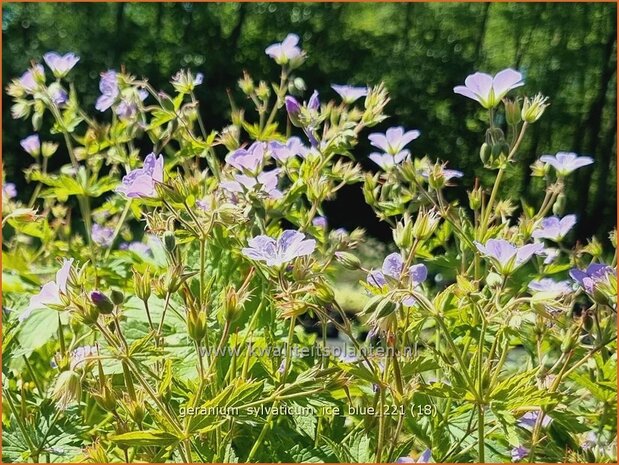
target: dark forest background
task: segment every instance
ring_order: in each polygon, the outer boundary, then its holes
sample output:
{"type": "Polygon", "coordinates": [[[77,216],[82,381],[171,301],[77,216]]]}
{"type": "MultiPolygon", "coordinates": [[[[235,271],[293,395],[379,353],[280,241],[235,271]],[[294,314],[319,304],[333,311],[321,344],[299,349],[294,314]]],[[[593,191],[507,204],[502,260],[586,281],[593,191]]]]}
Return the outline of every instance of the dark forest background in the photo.
{"type": "MultiPolygon", "coordinates": [[[[396,124],[421,130],[423,136],[410,146],[415,156],[425,155],[448,161],[450,166],[466,174],[452,194],[464,201],[477,175],[487,184],[491,182],[480,163],[478,153],[485,127],[485,117],[477,103],[453,94],[453,87],[475,70],[494,73],[509,66],[525,73],[527,95],[541,92],[550,97],[551,106],[529,133],[510,182],[504,186],[516,203],[538,201],[543,192],[538,180],[530,180],[530,164],[542,154],[568,150],[595,158],[594,168],[581,169],[569,178],[567,211],[579,215],[578,239],[597,234],[603,240],[616,223],[616,4],[603,3],[570,4],[552,3],[382,3],[378,4],[302,3],[147,3],[54,4],[3,3],[3,86],[49,50],[77,53],[82,59],[71,75],[85,107],[93,114],[100,72],[123,65],[134,75],[147,76],[155,86],[170,91],[169,78],[182,67],[205,73],[205,82],[197,91],[204,117],[210,130],[225,126],[230,113],[225,90],[232,89],[239,103],[243,99],[235,83],[246,69],[255,79],[278,79],[278,68],[264,53],[264,48],[292,31],[300,35],[309,59],[297,73],[306,81],[309,94],[315,87],[325,99],[334,97],[330,83],[376,84],[384,80],[393,98],[387,110],[392,116],[379,130],[396,124]]],[[[27,199],[31,186],[26,185],[21,171],[33,161],[19,148],[19,140],[32,132],[29,123],[10,119],[10,99],[3,93],[3,159],[6,178],[16,183],[22,199],[27,199]]],[[[351,186],[327,210],[332,227],[365,226],[373,236],[388,239],[389,231],[375,220],[372,211],[364,204],[360,186],[351,186]]],[[[367,166],[368,144],[360,144],[356,156],[367,166]]],[[[51,161],[65,163],[60,154],[51,161]]]]}

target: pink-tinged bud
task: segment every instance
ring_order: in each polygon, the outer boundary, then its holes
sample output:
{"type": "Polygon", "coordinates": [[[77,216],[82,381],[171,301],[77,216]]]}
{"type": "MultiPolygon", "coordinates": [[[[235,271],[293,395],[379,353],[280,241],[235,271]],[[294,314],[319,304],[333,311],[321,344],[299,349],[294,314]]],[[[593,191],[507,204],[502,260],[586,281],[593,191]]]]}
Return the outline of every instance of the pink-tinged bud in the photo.
{"type": "Polygon", "coordinates": [[[315,90],[312,94],[309,100],[307,105],[309,110],[318,110],[320,107],[319,95],[317,91],[315,90]]]}
{"type": "Polygon", "coordinates": [[[290,96],[285,96],[285,104],[288,115],[292,124],[298,127],[302,127],[299,120],[299,116],[301,111],[301,106],[295,98],[290,96]]]}

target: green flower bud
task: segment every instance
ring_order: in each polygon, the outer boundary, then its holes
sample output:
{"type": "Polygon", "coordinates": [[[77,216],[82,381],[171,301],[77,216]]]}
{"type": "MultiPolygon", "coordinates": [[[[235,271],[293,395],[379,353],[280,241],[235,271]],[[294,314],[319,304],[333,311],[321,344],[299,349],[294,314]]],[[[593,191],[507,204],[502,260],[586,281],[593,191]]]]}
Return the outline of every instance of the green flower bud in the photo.
{"type": "Polygon", "coordinates": [[[198,311],[191,309],[187,314],[187,328],[189,337],[196,342],[199,343],[206,337],[207,329],[206,312],[198,311]]]}
{"type": "Polygon", "coordinates": [[[244,94],[249,96],[254,90],[255,86],[253,81],[249,75],[245,70],[243,73],[243,78],[238,81],[238,83],[239,87],[244,94]]]}
{"type": "Polygon", "coordinates": [[[497,288],[501,286],[503,281],[503,280],[502,276],[496,273],[492,272],[491,272],[487,275],[486,280],[486,284],[491,288],[497,288]]]}
{"type": "Polygon", "coordinates": [[[121,305],[124,301],[124,295],[121,291],[117,290],[112,290],[111,293],[111,298],[112,302],[116,305],[121,305]]]}
{"type": "Polygon", "coordinates": [[[143,274],[139,274],[135,269],[133,270],[134,280],[134,292],[137,297],[144,302],[148,301],[151,294],[151,284],[150,271],[147,267],[143,274]]]}
{"type": "Polygon", "coordinates": [[[358,257],[351,253],[342,251],[337,251],[339,252],[335,252],[335,257],[338,262],[344,267],[350,270],[357,270],[361,269],[361,263],[358,257]]]}
{"type": "Polygon", "coordinates": [[[166,231],[163,236],[163,241],[166,251],[171,254],[173,253],[176,247],[176,241],[174,233],[170,231],[166,231]]]}
{"type": "Polygon", "coordinates": [[[481,188],[477,187],[472,190],[473,191],[468,192],[469,205],[472,210],[477,210],[481,207],[482,201],[482,193],[481,188]]]}
{"type": "Polygon", "coordinates": [[[412,247],[413,237],[413,227],[409,215],[405,214],[403,221],[398,222],[395,229],[393,231],[393,238],[395,243],[399,248],[406,249],[412,247]]]}
{"type": "Polygon", "coordinates": [[[515,126],[521,122],[521,110],[520,105],[518,99],[510,100],[509,98],[504,100],[506,123],[512,126],[515,126]]]}
{"type": "Polygon", "coordinates": [[[320,282],[315,285],[315,289],[314,296],[319,303],[323,305],[327,305],[333,303],[335,300],[335,295],[332,289],[326,282],[320,282]]]}
{"type": "Polygon", "coordinates": [[[563,213],[565,209],[566,203],[566,197],[565,195],[562,191],[558,196],[552,208],[554,215],[561,216],[563,213]]]}
{"type": "Polygon", "coordinates": [[[58,146],[58,144],[50,142],[43,142],[41,148],[41,152],[42,156],[47,158],[52,156],[57,150],[58,146]]]}

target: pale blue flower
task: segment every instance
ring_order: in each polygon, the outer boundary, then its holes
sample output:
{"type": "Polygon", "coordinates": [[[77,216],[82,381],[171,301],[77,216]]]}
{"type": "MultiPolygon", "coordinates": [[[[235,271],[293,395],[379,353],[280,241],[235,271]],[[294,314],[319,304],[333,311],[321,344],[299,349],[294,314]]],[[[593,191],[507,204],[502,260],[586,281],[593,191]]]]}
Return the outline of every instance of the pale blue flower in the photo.
{"type": "MultiPolygon", "coordinates": [[[[530,411],[521,416],[517,423],[517,424],[525,429],[529,430],[533,429],[537,421],[541,411],[530,411]]],[[[544,415],[540,425],[545,428],[553,421],[548,415],[544,415]]]]}
{"type": "Polygon", "coordinates": [[[493,108],[500,103],[503,97],[511,90],[520,86],[524,85],[523,77],[520,72],[508,68],[497,73],[494,77],[485,73],[477,72],[468,76],[465,80],[465,86],[454,86],[454,92],[460,94],[477,101],[485,108],[489,109],[493,108]]]}
{"type": "Polygon", "coordinates": [[[28,307],[20,314],[19,319],[21,321],[25,320],[34,310],[52,305],[62,305],[61,293],[66,293],[67,289],[67,283],[74,259],[65,259],[60,269],[56,274],[55,281],[49,282],[42,286],[40,292],[36,295],[31,297],[28,307]]]}
{"type": "Polygon", "coordinates": [[[238,149],[226,156],[225,161],[230,165],[240,170],[255,174],[261,170],[267,154],[267,144],[263,142],[255,142],[247,149],[242,148],[238,149]]]}
{"type": "Polygon", "coordinates": [[[403,149],[413,140],[417,139],[420,135],[419,130],[404,131],[403,127],[394,127],[388,129],[385,134],[379,133],[373,133],[368,136],[368,138],[373,146],[379,148],[384,152],[393,156],[398,156],[403,149]]]}
{"type": "Polygon", "coordinates": [[[100,81],[99,88],[102,94],[97,100],[96,105],[96,109],[102,112],[110,108],[116,101],[120,92],[118,82],[117,73],[113,70],[109,70],[102,73],[100,81]]]}
{"type": "Polygon", "coordinates": [[[538,280],[534,280],[529,283],[528,288],[532,291],[537,292],[541,292],[561,294],[568,294],[572,292],[572,289],[569,281],[556,281],[550,278],[545,278],[538,280]]]}
{"type": "Polygon", "coordinates": [[[17,196],[17,192],[16,187],[14,183],[4,183],[2,189],[2,193],[3,199],[11,199],[16,197],[17,196]]]}
{"type": "Polygon", "coordinates": [[[484,245],[476,241],[475,244],[477,248],[482,254],[490,259],[500,273],[507,275],[529,261],[532,256],[542,252],[544,248],[542,243],[529,244],[518,247],[503,239],[490,239],[484,245]]]}
{"type": "Polygon", "coordinates": [[[20,141],[21,147],[29,154],[34,157],[38,157],[40,154],[41,144],[39,136],[36,133],[27,137],[20,141]]]}
{"type": "Polygon", "coordinates": [[[250,176],[243,174],[238,174],[234,176],[234,180],[223,181],[219,184],[222,188],[230,192],[237,193],[254,190],[257,188],[260,192],[264,192],[270,199],[278,199],[283,196],[282,192],[278,190],[277,186],[278,182],[278,177],[281,172],[281,169],[273,169],[275,170],[261,172],[256,176],[250,176]]]}
{"type": "Polygon", "coordinates": [[[291,261],[298,257],[310,255],[314,252],[316,245],[316,241],[312,239],[305,239],[305,235],[295,230],[284,230],[277,240],[271,237],[264,235],[257,236],[249,240],[248,247],[242,249],[242,254],[253,260],[266,262],[267,266],[278,266],[291,261]]]}
{"type": "Polygon", "coordinates": [[[281,43],[276,43],[269,46],[265,49],[265,53],[276,61],[280,65],[286,64],[302,55],[302,51],[298,46],[299,40],[299,36],[295,34],[289,33],[281,43]]]}
{"type": "Polygon", "coordinates": [[[548,239],[556,242],[560,242],[576,223],[576,215],[567,215],[561,219],[555,216],[549,217],[542,220],[541,224],[537,229],[533,231],[532,236],[537,239],[548,239]]]}
{"type": "Polygon", "coordinates": [[[540,157],[540,161],[550,164],[556,171],[558,176],[562,177],[567,175],[577,169],[591,164],[594,162],[592,158],[584,156],[581,157],[574,153],[566,152],[559,152],[555,155],[543,155],[540,157]]]}
{"type": "Polygon", "coordinates": [[[156,197],[157,193],[155,187],[157,183],[163,183],[163,171],[164,163],[163,156],[157,157],[153,152],[146,157],[142,168],[135,169],[125,175],[122,180],[121,185],[116,188],[116,192],[122,193],[129,198],[152,197],[156,197]]]}
{"type": "Polygon", "coordinates": [[[112,243],[114,236],[114,229],[109,227],[102,226],[95,223],[92,227],[91,235],[93,242],[103,247],[109,247],[112,243]]]}
{"type": "Polygon", "coordinates": [[[300,138],[293,136],[288,139],[285,144],[278,141],[273,141],[268,144],[273,158],[281,162],[286,160],[295,156],[303,156],[307,152],[308,148],[304,146],[300,138]]]}
{"type": "Polygon", "coordinates": [[[527,457],[529,453],[529,449],[526,448],[521,445],[520,445],[516,447],[514,447],[511,451],[511,457],[512,461],[517,462],[527,457]]]}
{"type": "Polygon", "coordinates": [[[76,65],[80,58],[73,53],[68,53],[64,55],[61,55],[55,52],[49,52],[45,54],[44,53],[43,58],[45,62],[52,71],[55,77],[62,78],[76,65]]]}
{"type": "Polygon", "coordinates": [[[368,87],[357,87],[346,85],[342,85],[332,84],[332,89],[340,95],[345,104],[352,104],[357,100],[362,97],[367,96],[368,92],[368,87]]]}
{"type": "MultiPolygon", "coordinates": [[[[411,266],[406,270],[404,270],[404,261],[401,254],[394,252],[387,256],[384,260],[381,270],[373,270],[368,274],[367,279],[368,284],[379,288],[393,284],[400,283],[404,278],[408,278],[408,284],[412,287],[416,287],[427,279],[427,269],[425,265],[421,264],[416,264],[411,266]],[[395,281],[390,284],[388,277],[395,281]]],[[[412,296],[402,299],[402,303],[407,306],[412,306],[416,302],[412,296]]]]}
{"type": "Polygon", "coordinates": [[[26,71],[18,80],[20,84],[27,92],[32,93],[38,87],[38,83],[37,76],[44,76],[44,67],[40,64],[35,64],[32,68],[26,71]]]}
{"type": "Polygon", "coordinates": [[[596,286],[608,280],[609,275],[616,273],[615,269],[607,265],[600,263],[592,263],[584,270],[574,268],[569,272],[570,276],[588,293],[591,294],[595,291],[596,286]]]}
{"type": "Polygon", "coordinates": [[[397,459],[395,463],[430,463],[432,460],[432,453],[430,449],[425,449],[422,453],[417,460],[414,459],[410,457],[401,457],[397,459]]]}

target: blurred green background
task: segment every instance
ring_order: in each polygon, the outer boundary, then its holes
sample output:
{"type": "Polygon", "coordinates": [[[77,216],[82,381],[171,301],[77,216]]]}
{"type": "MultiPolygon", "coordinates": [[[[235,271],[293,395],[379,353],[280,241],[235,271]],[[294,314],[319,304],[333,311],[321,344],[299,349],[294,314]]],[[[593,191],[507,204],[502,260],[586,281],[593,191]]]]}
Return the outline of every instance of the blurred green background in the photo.
{"type": "MultiPolygon", "coordinates": [[[[379,130],[396,124],[421,130],[423,136],[411,145],[414,156],[427,155],[449,161],[450,167],[464,171],[465,177],[451,193],[466,203],[466,191],[479,175],[487,186],[492,181],[479,162],[478,150],[484,136],[486,118],[478,104],[454,93],[452,89],[474,71],[496,72],[509,66],[521,70],[526,78],[525,92],[531,96],[539,91],[550,97],[551,106],[529,133],[510,182],[505,187],[517,206],[521,199],[538,203],[543,192],[540,180],[531,180],[529,166],[540,154],[572,151],[595,158],[595,167],[582,169],[569,178],[567,212],[576,212],[580,219],[576,237],[581,240],[595,233],[603,240],[616,223],[616,5],[607,3],[502,3],[362,3],[208,3],[125,3],[71,4],[3,3],[3,85],[48,51],[75,52],[83,58],[71,75],[87,109],[93,113],[100,71],[123,66],[133,74],[148,77],[153,84],[170,92],[169,77],[182,67],[205,73],[205,83],[197,90],[208,129],[220,129],[230,117],[226,89],[231,89],[237,101],[243,102],[236,81],[246,69],[256,79],[277,80],[278,68],[264,53],[264,48],[292,31],[300,35],[309,60],[297,73],[307,82],[308,93],[317,88],[324,100],[334,97],[330,83],[375,84],[384,80],[393,98],[387,110],[393,116],[379,130]]],[[[20,172],[33,161],[19,148],[19,140],[32,132],[29,123],[10,119],[10,99],[3,93],[3,159],[7,179],[16,183],[24,199],[30,187],[26,185],[20,172]]],[[[360,186],[350,187],[327,210],[332,226],[365,226],[375,237],[388,238],[389,232],[364,204],[360,186]]],[[[359,144],[357,157],[367,167],[368,144],[359,144]]]]}

